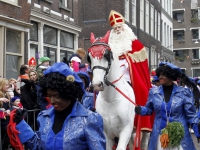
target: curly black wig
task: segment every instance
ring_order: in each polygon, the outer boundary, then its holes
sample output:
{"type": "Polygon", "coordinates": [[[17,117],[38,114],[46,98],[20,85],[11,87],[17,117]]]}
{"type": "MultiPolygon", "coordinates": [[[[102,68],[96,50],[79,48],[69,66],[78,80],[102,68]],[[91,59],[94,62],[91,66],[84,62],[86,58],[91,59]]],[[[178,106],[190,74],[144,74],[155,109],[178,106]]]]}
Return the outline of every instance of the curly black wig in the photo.
{"type": "Polygon", "coordinates": [[[79,84],[75,82],[67,81],[65,76],[59,73],[53,73],[55,72],[51,73],[50,73],[42,77],[39,83],[39,85],[41,88],[41,92],[45,97],[47,94],[47,89],[55,90],[58,91],[60,97],[65,100],[70,100],[75,101],[78,99],[76,98],[81,98],[83,95],[83,91],[79,85],[79,84]]]}
{"type": "Polygon", "coordinates": [[[198,89],[195,84],[196,83],[194,83],[184,74],[179,71],[180,70],[172,69],[171,67],[164,65],[156,69],[156,76],[158,76],[158,78],[161,74],[166,76],[174,81],[177,81],[177,79],[180,79],[180,83],[184,83],[188,88],[190,88],[193,94],[194,98],[194,102],[197,108],[199,108],[199,93],[198,89]]]}
{"type": "Polygon", "coordinates": [[[171,68],[171,67],[164,65],[165,66],[160,66],[160,67],[156,69],[156,75],[158,78],[161,74],[166,76],[167,77],[173,80],[174,81],[175,81],[179,78],[181,77],[181,72],[177,70],[171,68]]]}

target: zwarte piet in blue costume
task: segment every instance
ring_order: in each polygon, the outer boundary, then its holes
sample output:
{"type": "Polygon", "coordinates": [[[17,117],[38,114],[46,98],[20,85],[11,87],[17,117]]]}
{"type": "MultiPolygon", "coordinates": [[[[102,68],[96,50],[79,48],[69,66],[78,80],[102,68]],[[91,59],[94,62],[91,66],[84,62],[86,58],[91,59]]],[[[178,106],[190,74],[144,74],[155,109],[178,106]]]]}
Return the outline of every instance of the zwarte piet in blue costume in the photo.
{"type": "Polygon", "coordinates": [[[20,140],[28,149],[33,150],[53,150],[51,149],[60,150],[106,150],[106,140],[103,131],[103,119],[99,114],[86,109],[77,100],[78,97],[83,94],[84,87],[82,81],[75,72],[71,71],[71,69],[64,63],[55,63],[53,66],[44,71],[44,75],[40,81],[41,92],[51,100],[52,107],[47,110],[42,111],[37,118],[39,129],[39,131],[35,132],[30,128],[24,120],[22,120],[17,124],[16,129],[20,132],[19,136],[20,140]]]}
{"type": "MultiPolygon", "coordinates": [[[[180,69],[174,65],[168,62],[162,62],[156,70],[156,75],[158,76],[161,86],[150,89],[148,100],[145,106],[137,106],[135,109],[135,113],[143,115],[150,115],[155,111],[155,117],[153,129],[150,138],[148,149],[149,150],[163,149],[160,140],[160,136],[163,129],[166,129],[167,124],[175,122],[183,126],[184,133],[183,137],[177,147],[173,147],[173,150],[196,150],[188,128],[188,123],[191,125],[197,138],[200,138],[200,124],[198,116],[196,114],[192,92],[187,88],[182,87],[175,84],[172,82],[177,80],[177,78],[181,78],[182,74],[180,69]]],[[[165,150],[171,150],[172,146],[169,145],[165,150]]],[[[170,140],[170,134],[169,137],[170,140]]]]}

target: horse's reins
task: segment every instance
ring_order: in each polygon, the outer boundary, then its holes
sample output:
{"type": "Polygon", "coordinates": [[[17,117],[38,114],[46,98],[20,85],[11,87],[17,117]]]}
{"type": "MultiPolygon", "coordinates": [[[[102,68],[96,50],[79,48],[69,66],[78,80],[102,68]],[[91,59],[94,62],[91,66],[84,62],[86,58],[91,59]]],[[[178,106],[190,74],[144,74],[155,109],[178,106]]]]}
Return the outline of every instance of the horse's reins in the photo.
{"type": "MultiPolygon", "coordinates": [[[[107,72],[105,73],[104,77],[104,81],[107,86],[111,85],[113,87],[122,95],[133,104],[136,106],[139,106],[125,94],[117,87],[113,84],[120,80],[127,70],[125,70],[125,71],[120,78],[112,82],[108,81],[107,76],[108,73],[111,65],[111,61],[108,61],[108,66],[107,68],[100,66],[94,66],[92,69],[92,73],[94,69],[101,69],[107,72]]],[[[141,122],[141,117],[139,114],[138,119],[137,127],[136,134],[136,136],[135,137],[133,150],[135,150],[136,147],[138,147],[138,150],[140,150],[140,138],[141,122]]],[[[94,46],[104,44],[102,45],[108,46],[107,44],[98,42],[98,43],[91,44],[93,45],[90,47],[94,46]]],[[[94,97],[96,98],[96,93],[94,93],[95,96],[94,97]]],[[[96,99],[94,100],[96,101],[96,99]]]]}

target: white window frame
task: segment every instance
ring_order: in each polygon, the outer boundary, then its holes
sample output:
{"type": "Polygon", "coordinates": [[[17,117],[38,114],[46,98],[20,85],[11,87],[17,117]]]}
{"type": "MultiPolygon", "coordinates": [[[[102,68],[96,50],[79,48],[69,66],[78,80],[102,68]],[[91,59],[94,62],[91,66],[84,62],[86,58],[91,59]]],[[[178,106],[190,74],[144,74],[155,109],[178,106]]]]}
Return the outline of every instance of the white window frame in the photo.
{"type": "Polygon", "coordinates": [[[62,5],[67,8],[68,6],[68,0],[62,0],[62,5]]]}
{"type": "Polygon", "coordinates": [[[156,40],[157,38],[157,29],[158,31],[157,26],[157,10],[155,8],[155,36],[154,36],[156,40]]]}
{"type": "Polygon", "coordinates": [[[140,0],[140,29],[143,30],[144,30],[144,0],[140,0]]]}
{"type": "MultiPolygon", "coordinates": [[[[155,66],[155,50],[151,48],[151,67],[154,66],[155,66]]],[[[152,67],[151,69],[153,69],[152,67]]]]}
{"type": "Polygon", "coordinates": [[[154,7],[151,3],[151,36],[154,36],[154,7]]]}
{"type": "Polygon", "coordinates": [[[169,0],[169,15],[172,16],[172,2],[173,1],[169,0]]]}
{"type": "Polygon", "coordinates": [[[18,0],[0,0],[1,1],[15,5],[18,5],[18,0]]]}
{"type": "Polygon", "coordinates": [[[146,33],[150,34],[149,33],[149,2],[150,1],[146,0],[146,8],[145,12],[146,10],[145,17],[145,27],[146,33]]]}
{"type": "MultiPolygon", "coordinates": [[[[5,58],[5,61],[6,62],[7,62],[6,57],[7,59],[7,55],[15,56],[19,57],[19,64],[23,64],[24,54],[23,56],[24,52],[24,47],[21,45],[24,45],[24,32],[23,31],[19,31],[20,33],[20,41],[21,39],[20,43],[21,47],[20,48],[20,52],[16,53],[11,52],[7,52],[7,48],[5,45],[5,56],[4,54],[5,58]]],[[[5,32],[6,34],[8,29],[14,30],[16,29],[9,28],[5,28],[5,32]]],[[[5,36],[5,42],[6,44],[6,39],[7,33],[5,36]]],[[[7,64],[5,63],[5,67],[6,68],[7,68],[7,64]]],[[[6,70],[5,73],[4,73],[7,78],[6,70]]],[[[19,68],[21,66],[17,66],[19,70],[19,68]]]]}
{"type": "Polygon", "coordinates": [[[200,67],[194,67],[196,68],[191,68],[192,72],[192,77],[194,77],[194,70],[200,70],[200,67]]]}
{"type": "Polygon", "coordinates": [[[127,22],[129,22],[129,0],[125,0],[125,16],[124,17],[127,22]]]}
{"type": "MultiPolygon", "coordinates": [[[[200,49],[198,49],[199,53],[199,54],[198,58],[193,58],[193,54],[192,56],[192,60],[196,60],[200,59],[200,49]]],[[[193,51],[195,49],[192,49],[192,53],[193,51]]],[[[196,48],[195,50],[197,50],[196,48]]]]}
{"type": "Polygon", "coordinates": [[[136,26],[136,0],[132,0],[132,25],[136,26]]]}
{"type": "Polygon", "coordinates": [[[154,65],[156,66],[158,64],[157,61],[157,52],[155,50],[154,57],[154,65]]]}
{"type": "Polygon", "coordinates": [[[158,35],[157,33],[158,37],[157,38],[160,42],[160,29],[161,31],[160,27],[160,23],[161,17],[160,19],[161,16],[159,12],[158,13],[158,29],[157,27],[158,31],[158,35]]]}

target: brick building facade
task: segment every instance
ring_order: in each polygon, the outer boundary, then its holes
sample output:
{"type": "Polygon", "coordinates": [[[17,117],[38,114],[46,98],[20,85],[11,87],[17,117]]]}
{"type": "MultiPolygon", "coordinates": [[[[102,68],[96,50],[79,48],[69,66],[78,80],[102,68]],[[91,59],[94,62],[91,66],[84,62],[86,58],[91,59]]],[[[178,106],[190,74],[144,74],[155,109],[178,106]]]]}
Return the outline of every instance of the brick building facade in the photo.
{"type": "Polygon", "coordinates": [[[3,77],[7,77],[9,78],[18,76],[18,72],[20,65],[24,63],[24,51],[27,49],[28,45],[28,33],[30,26],[31,28],[30,19],[30,15],[31,7],[29,3],[26,2],[28,1],[22,0],[0,0],[0,75],[3,77]]]}
{"type": "Polygon", "coordinates": [[[0,0],[0,62],[0,76],[8,78],[16,78],[19,74],[19,69],[22,64],[27,64],[29,59],[32,57],[36,58],[38,64],[40,63],[38,58],[43,56],[47,56],[51,58],[51,64],[61,61],[63,57],[68,57],[75,52],[78,47],[78,38],[81,28],[77,25],[78,21],[78,0],[0,0]]]}
{"type": "Polygon", "coordinates": [[[200,33],[200,4],[199,0],[186,0],[184,1],[173,1],[173,38],[173,50],[175,53],[175,64],[182,69],[183,73],[184,71],[188,76],[195,77],[200,76],[200,33]]]}
{"type": "Polygon", "coordinates": [[[111,28],[108,22],[108,17],[111,10],[114,10],[122,14],[125,18],[126,23],[130,26],[138,38],[144,45],[147,49],[148,54],[149,58],[149,63],[150,69],[156,67],[158,63],[158,58],[160,54],[161,50],[161,5],[159,1],[149,0],[108,0],[110,1],[104,0],[95,1],[87,0],[79,1],[79,12],[78,25],[82,27],[82,31],[79,36],[79,47],[84,47],[86,51],[90,46],[90,32],[94,33],[96,37],[103,36],[107,31],[111,29],[111,28]]]}

